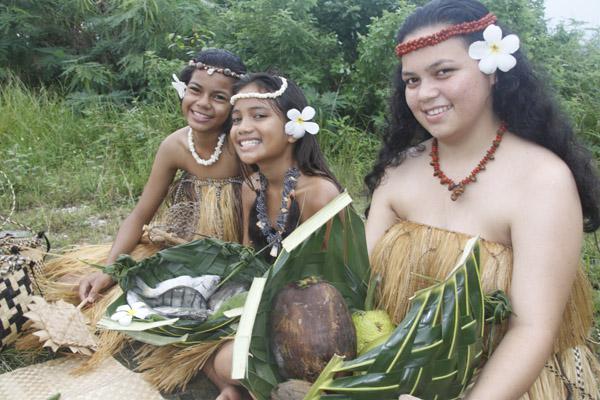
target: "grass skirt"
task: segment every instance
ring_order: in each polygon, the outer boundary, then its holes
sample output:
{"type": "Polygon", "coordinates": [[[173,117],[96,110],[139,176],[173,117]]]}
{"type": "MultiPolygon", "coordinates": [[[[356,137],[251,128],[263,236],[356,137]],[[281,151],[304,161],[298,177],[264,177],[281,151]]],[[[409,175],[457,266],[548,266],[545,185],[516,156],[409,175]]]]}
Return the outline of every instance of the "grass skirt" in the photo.
{"type": "MultiPolygon", "coordinates": [[[[130,254],[134,259],[139,260],[153,255],[165,245],[164,241],[155,239],[155,232],[166,232],[168,237],[176,237],[175,242],[183,242],[207,236],[234,242],[240,242],[240,180],[236,178],[216,179],[200,179],[186,174],[173,187],[170,196],[172,202],[159,211],[152,225],[141,240],[151,243],[140,243],[130,254]]],[[[135,352],[135,360],[138,364],[137,370],[144,373],[145,377],[161,391],[170,392],[184,388],[187,384],[221,345],[232,338],[224,338],[214,341],[209,341],[187,346],[178,345],[156,346],[144,344],[135,352]]],[[[84,276],[99,270],[92,265],[104,266],[112,245],[94,245],[80,247],[50,260],[44,267],[45,277],[40,280],[40,288],[47,302],[62,299],[75,305],[80,303],[78,291],[79,282],[84,276]]],[[[132,339],[116,331],[98,331],[98,349],[90,359],[75,372],[83,373],[101,364],[106,358],[118,354],[132,339]]],[[[108,306],[122,294],[121,288],[117,284],[104,292],[96,302],[82,310],[93,326],[102,318],[108,306]]],[[[42,343],[29,331],[17,341],[17,349],[41,348],[42,343]]],[[[158,235],[162,240],[165,235],[158,235]]]]}
{"type": "MultiPolygon", "coordinates": [[[[409,298],[416,290],[432,285],[431,279],[440,280],[444,279],[454,266],[470,236],[407,221],[402,221],[391,228],[380,240],[374,250],[371,259],[372,270],[381,274],[383,280],[379,290],[378,308],[386,309],[396,324],[402,320],[408,308],[409,298]]],[[[600,397],[600,365],[596,356],[586,344],[591,327],[593,312],[592,307],[591,288],[584,272],[580,269],[573,287],[570,298],[565,310],[562,324],[554,346],[555,353],[547,362],[539,377],[528,391],[520,400],[596,399],[600,397]]],[[[512,270],[512,248],[503,245],[482,240],[480,250],[481,276],[484,293],[490,293],[499,288],[509,293],[512,270]]]]}

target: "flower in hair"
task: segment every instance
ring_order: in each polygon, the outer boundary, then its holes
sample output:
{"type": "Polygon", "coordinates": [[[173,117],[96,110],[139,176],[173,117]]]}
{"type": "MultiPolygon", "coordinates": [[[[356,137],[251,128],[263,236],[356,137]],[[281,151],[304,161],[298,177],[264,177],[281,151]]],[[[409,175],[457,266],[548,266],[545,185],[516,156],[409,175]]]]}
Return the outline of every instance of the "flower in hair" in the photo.
{"type": "Polygon", "coordinates": [[[502,31],[499,26],[491,24],[483,32],[484,41],[477,41],[471,44],[468,51],[470,57],[479,61],[479,69],[486,74],[492,74],[498,69],[504,72],[510,71],[516,64],[516,59],[511,54],[517,51],[520,45],[519,39],[515,34],[508,35],[502,38],[502,31]]]}
{"type": "Polygon", "coordinates": [[[141,302],[137,302],[131,305],[122,305],[117,308],[115,313],[111,316],[111,320],[118,321],[120,325],[128,326],[132,321],[133,317],[144,319],[152,312],[148,308],[145,303],[141,302]]]}
{"type": "Polygon", "coordinates": [[[307,106],[301,112],[294,108],[287,111],[287,116],[290,120],[285,125],[285,133],[297,139],[302,138],[306,131],[314,135],[319,131],[319,124],[309,121],[315,116],[316,112],[313,107],[307,106]]]}
{"type": "Polygon", "coordinates": [[[179,80],[177,76],[174,74],[172,75],[173,79],[173,82],[171,82],[172,86],[176,89],[180,99],[184,97],[187,87],[186,83],[179,80]]]}

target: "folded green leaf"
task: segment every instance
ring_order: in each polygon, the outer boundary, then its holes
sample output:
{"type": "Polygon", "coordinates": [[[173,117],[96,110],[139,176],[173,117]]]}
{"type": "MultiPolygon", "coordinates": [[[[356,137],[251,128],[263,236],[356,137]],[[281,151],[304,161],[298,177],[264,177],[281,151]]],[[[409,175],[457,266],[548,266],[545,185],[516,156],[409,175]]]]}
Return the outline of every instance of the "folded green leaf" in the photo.
{"type": "Polygon", "coordinates": [[[458,398],[468,385],[482,358],[482,345],[486,320],[484,311],[491,308],[492,318],[496,315],[498,322],[510,313],[506,311],[507,299],[505,295],[499,294],[486,298],[482,293],[479,270],[479,250],[477,238],[473,238],[466,245],[463,253],[455,268],[444,281],[419,291],[411,299],[409,311],[386,342],[354,360],[342,361],[334,358],[314,384],[305,400],[333,398],[358,399],[396,399],[402,394],[411,394],[425,400],[458,398]],[[335,377],[339,372],[355,372],[352,376],[335,377]]]}
{"type": "MultiPolygon", "coordinates": [[[[221,276],[220,286],[230,280],[237,282],[250,284],[255,277],[264,275],[270,266],[261,258],[256,256],[253,250],[240,244],[225,242],[217,239],[207,238],[168,248],[140,261],[136,261],[126,255],[120,256],[114,264],[105,268],[105,272],[113,276],[125,292],[133,287],[136,278],[140,278],[148,285],[153,287],[166,280],[185,275],[194,277],[208,274],[221,276]]],[[[235,327],[232,322],[239,320],[238,316],[226,316],[224,311],[243,306],[247,293],[240,293],[227,300],[217,311],[205,321],[201,322],[190,320],[176,319],[172,321],[157,315],[152,315],[146,320],[132,322],[129,328],[122,328],[109,321],[103,320],[102,324],[107,329],[120,330],[133,337],[133,329],[166,338],[161,340],[150,339],[159,345],[163,343],[180,342],[184,344],[193,344],[201,341],[217,339],[235,334],[235,327]]],[[[109,316],[121,305],[126,304],[126,298],[123,294],[108,307],[107,312],[109,316]]]]}

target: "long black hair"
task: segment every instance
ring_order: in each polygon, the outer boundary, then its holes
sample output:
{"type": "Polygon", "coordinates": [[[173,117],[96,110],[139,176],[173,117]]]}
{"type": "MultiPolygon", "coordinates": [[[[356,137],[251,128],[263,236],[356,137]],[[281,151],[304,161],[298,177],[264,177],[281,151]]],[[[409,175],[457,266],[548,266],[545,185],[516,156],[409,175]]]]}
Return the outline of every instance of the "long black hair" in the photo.
{"type": "MultiPolygon", "coordinates": [[[[227,68],[236,73],[241,75],[246,73],[247,69],[240,57],[229,51],[222,49],[212,48],[210,49],[202,50],[191,60],[194,62],[201,62],[207,65],[222,68],[227,68]]],[[[196,69],[194,65],[189,65],[184,67],[179,74],[179,80],[188,85],[194,72],[196,69]]],[[[223,126],[223,131],[229,133],[231,126],[231,117],[230,114],[223,126]]]]}
{"type": "MultiPolygon", "coordinates": [[[[326,178],[336,185],[340,191],[342,187],[329,168],[323,155],[315,135],[310,134],[306,134],[294,143],[293,156],[301,172],[309,176],[320,176],[326,178]]],[[[305,96],[301,89],[292,81],[287,79],[288,86],[281,96],[271,100],[275,107],[273,109],[285,119],[287,111],[293,108],[303,110],[308,104],[305,96]]],[[[266,92],[273,92],[279,90],[282,84],[282,80],[279,76],[267,73],[254,73],[247,75],[234,84],[233,89],[234,94],[238,93],[242,88],[253,83],[266,92]]],[[[250,172],[246,169],[242,169],[247,177],[250,172]]],[[[256,166],[251,166],[252,170],[256,170],[256,166]]]]}
{"type": "MultiPolygon", "coordinates": [[[[496,82],[492,89],[493,111],[499,118],[507,123],[508,129],[516,135],[546,148],[553,152],[565,162],[573,174],[578,190],[584,217],[584,231],[589,232],[595,231],[600,224],[600,183],[592,156],[577,140],[570,122],[544,84],[534,73],[531,65],[522,52],[519,50],[513,54],[517,61],[516,66],[508,72],[497,72],[496,82]]],[[[390,102],[390,117],[383,139],[383,144],[373,169],[364,179],[371,197],[383,176],[387,167],[399,165],[403,161],[405,150],[422,142],[431,136],[417,121],[407,105],[405,94],[405,84],[402,78],[402,66],[400,62],[393,77],[393,92],[390,102]]],[[[399,30],[396,39],[397,43],[403,42],[407,35],[422,27],[444,24],[453,25],[477,20],[489,13],[486,7],[477,0],[433,0],[417,10],[407,18],[399,30]]],[[[481,40],[482,32],[476,32],[461,36],[467,45],[477,40],[481,40]]],[[[510,29],[496,22],[506,34],[510,34],[510,29]]]]}

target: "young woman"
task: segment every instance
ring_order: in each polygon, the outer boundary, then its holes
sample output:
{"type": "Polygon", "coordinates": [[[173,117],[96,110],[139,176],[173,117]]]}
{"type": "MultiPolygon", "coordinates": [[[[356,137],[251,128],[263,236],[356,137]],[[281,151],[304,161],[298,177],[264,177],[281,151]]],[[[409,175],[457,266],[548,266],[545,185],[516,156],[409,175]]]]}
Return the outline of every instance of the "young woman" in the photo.
{"type": "MultiPolygon", "coordinates": [[[[231,138],[239,158],[245,165],[245,180],[242,190],[243,214],[243,242],[259,250],[267,246],[268,258],[273,259],[280,250],[281,241],[298,225],[315,213],[339,194],[341,187],[327,166],[314,135],[318,130],[318,124],[308,121],[314,117],[315,111],[309,106],[301,90],[292,82],[282,77],[259,73],[246,76],[234,85],[231,138]]],[[[231,400],[240,399],[241,395],[236,382],[230,379],[232,352],[232,343],[228,343],[219,351],[205,369],[208,376],[222,390],[218,400],[231,400]]]]}
{"type": "MultiPolygon", "coordinates": [[[[200,52],[180,74],[181,81],[175,84],[181,97],[181,108],[188,125],[169,135],[160,145],[147,183],[137,205],[121,226],[106,260],[106,265],[114,262],[118,255],[130,253],[138,244],[143,232],[142,228],[153,218],[166,196],[177,171],[183,171],[183,177],[172,189],[171,203],[158,223],[165,230],[184,240],[191,240],[201,235],[214,236],[233,241],[240,241],[237,202],[241,183],[239,166],[231,142],[227,138],[230,122],[230,99],[234,82],[245,72],[245,66],[237,56],[225,50],[213,49],[200,52]]],[[[79,298],[94,302],[100,292],[114,283],[109,276],[101,272],[95,272],[84,277],[79,283],[79,298]]],[[[150,246],[150,252],[157,251],[150,246]]],[[[138,249],[136,255],[144,252],[138,249]]]]}
{"type": "MultiPolygon", "coordinates": [[[[148,257],[165,244],[175,244],[206,236],[217,237],[227,241],[241,242],[241,172],[238,160],[228,135],[230,127],[231,98],[234,84],[247,71],[240,58],[226,50],[212,49],[200,52],[181,72],[174,84],[181,98],[181,108],[187,124],[164,139],[157,152],[149,178],[137,205],[121,225],[112,247],[105,245],[84,247],[75,252],[53,260],[45,266],[46,281],[41,290],[48,301],[62,299],[77,304],[84,301],[94,304],[83,309],[93,324],[101,318],[107,308],[121,293],[120,287],[115,287],[111,277],[78,260],[110,265],[119,255],[129,253],[136,258],[148,257]],[[144,226],[154,218],[153,227],[147,231],[150,242],[140,244],[144,226]],[[173,184],[177,171],[183,171],[180,179],[173,184]],[[161,212],[156,212],[166,198],[166,203],[161,212]],[[161,237],[168,240],[158,242],[161,237]]],[[[186,364],[165,367],[165,361],[181,355],[185,349],[172,346],[156,347],[145,345],[140,350],[141,368],[150,372],[149,376],[158,387],[166,389],[183,385],[182,376],[189,378],[190,364],[200,369],[211,349],[195,349],[186,359],[186,364]]],[[[114,332],[105,332],[99,339],[99,350],[92,360],[92,364],[119,350],[119,346],[125,343],[124,337],[114,332]]],[[[39,346],[39,341],[35,337],[33,341],[39,346]]]]}
{"type": "Polygon", "coordinates": [[[486,293],[498,289],[508,291],[513,311],[503,337],[465,398],[470,399],[594,399],[599,397],[598,362],[586,344],[592,317],[590,289],[579,263],[583,231],[591,232],[599,228],[599,181],[588,153],[576,141],[571,126],[519,49],[519,38],[506,32],[482,4],[475,0],[435,0],[416,10],[405,22],[398,33],[396,52],[401,60],[395,75],[391,109],[391,122],[375,167],[365,179],[372,196],[366,231],[373,271],[383,274],[379,303],[398,322],[407,310],[408,299],[417,289],[430,285],[422,276],[442,279],[449,273],[469,236],[481,235],[482,282],[486,293]]]}

